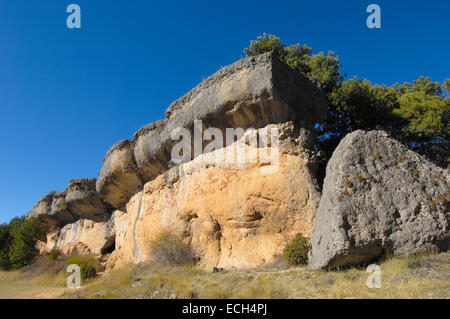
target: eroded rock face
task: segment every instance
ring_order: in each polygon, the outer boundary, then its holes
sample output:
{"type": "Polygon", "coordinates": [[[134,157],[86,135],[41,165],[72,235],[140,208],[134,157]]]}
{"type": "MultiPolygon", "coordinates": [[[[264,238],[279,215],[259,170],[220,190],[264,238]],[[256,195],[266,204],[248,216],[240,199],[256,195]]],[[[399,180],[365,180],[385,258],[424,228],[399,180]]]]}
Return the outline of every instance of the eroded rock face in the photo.
{"type": "Polygon", "coordinates": [[[139,176],[143,182],[148,182],[169,169],[173,164],[171,160],[171,150],[178,140],[172,140],[172,135],[178,128],[187,129],[194,137],[194,120],[202,120],[203,130],[210,126],[220,129],[225,137],[226,128],[260,128],[272,123],[280,123],[292,120],[302,127],[308,129],[325,115],[327,106],[324,96],[310,80],[296,72],[269,53],[243,59],[218,71],[171,105],[166,112],[167,118],[144,126],[134,134],[132,145],[129,141],[122,141],[115,145],[107,154],[97,184],[97,190],[103,199],[114,207],[121,208],[141,185],[139,176]]]}
{"type": "MultiPolygon", "coordinates": [[[[243,268],[257,266],[272,262],[281,256],[284,247],[299,231],[308,237],[311,232],[313,216],[320,197],[313,173],[314,162],[307,150],[302,148],[299,134],[295,134],[292,123],[276,125],[281,130],[279,165],[275,174],[263,174],[261,169],[268,164],[259,160],[255,163],[213,163],[206,157],[214,157],[219,150],[199,156],[192,161],[172,168],[146,184],[143,191],[133,196],[126,206],[124,211],[115,213],[116,247],[108,262],[108,267],[119,267],[128,263],[144,262],[152,259],[151,242],[161,232],[169,232],[181,235],[187,243],[191,244],[200,260],[200,265],[206,267],[243,268]]],[[[251,154],[258,149],[246,144],[247,152],[251,154]]],[[[235,147],[238,142],[247,143],[242,139],[226,148],[235,147]]]]}
{"type": "MultiPolygon", "coordinates": [[[[280,256],[286,243],[300,231],[308,237],[311,232],[312,219],[319,199],[318,187],[314,176],[315,160],[311,151],[313,125],[325,116],[327,104],[322,92],[308,79],[267,53],[241,60],[218,71],[171,105],[166,112],[167,118],[144,126],[134,134],[133,139],[118,142],[106,153],[98,179],[72,180],[66,190],[65,203],[60,193],[54,207],[55,216],[60,216],[59,224],[52,228],[47,243],[41,243],[43,251],[58,249],[65,253],[76,251],[80,253],[102,253],[102,249],[112,238],[102,235],[107,219],[114,225],[114,251],[108,261],[110,267],[152,259],[149,242],[164,230],[181,235],[195,250],[202,265],[220,267],[251,267],[271,262],[280,256]],[[272,154],[275,147],[271,139],[265,146],[251,144],[245,137],[235,142],[223,141],[226,148],[216,149],[206,154],[193,154],[193,160],[180,164],[172,161],[172,149],[180,140],[172,140],[172,133],[178,129],[185,129],[194,137],[194,120],[202,120],[201,132],[210,127],[218,128],[225,138],[227,128],[252,128],[277,127],[280,131],[280,153],[276,164],[276,174],[266,174],[275,165],[259,156],[255,162],[235,163],[214,162],[210,160],[224,150],[240,146],[254,154],[264,149],[272,154]],[[97,235],[99,243],[94,243],[97,235]],[[109,220],[113,207],[114,213],[109,220]]],[[[203,148],[211,141],[203,140],[203,148]]]]}
{"type": "Polygon", "coordinates": [[[96,190],[103,200],[115,208],[121,207],[135,192],[142,184],[141,180],[135,161],[133,153],[132,145],[130,140],[123,140],[113,145],[109,151],[106,154],[103,160],[104,164],[99,174],[96,184],[96,190]]]}
{"type": "Polygon", "coordinates": [[[60,225],[64,225],[74,221],[76,218],[70,211],[68,208],[66,199],[67,193],[67,191],[62,191],[58,192],[55,192],[53,195],[51,208],[50,215],[57,219],[58,220],[60,225]]]}
{"type": "Polygon", "coordinates": [[[305,125],[312,124],[323,118],[326,112],[326,102],[323,96],[312,82],[269,53],[242,59],[219,70],[181,98],[172,103],[166,111],[168,120],[186,124],[179,127],[185,127],[195,119],[204,119],[213,127],[241,127],[246,128],[252,126],[259,128],[271,123],[277,123],[289,120],[297,120],[305,125]]]}
{"type": "Polygon", "coordinates": [[[225,137],[225,128],[261,128],[272,123],[280,123],[292,120],[304,128],[309,128],[326,115],[327,103],[321,91],[308,79],[281,62],[270,53],[266,53],[258,56],[242,59],[219,70],[181,98],[170,105],[166,112],[167,120],[162,120],[143,127],[134,135],[134,155],[140,172],[145,182],[149,181],[168,169],[171,156],[172,147],[178,142],[171,139],[172,133],[179,128],[187,128],[193,137],[195,119],[203,122],[203,130],[208,127],[214,127],[220,129],[225,137]]]}
{"type": "Polygon", "coordinates": [[[88,219],[94,221],[106,221],[109,217],[110,213],[110,209],[102,200],[97,192],[95,187],[96,183],[96,178],[84,178],[70,181],[66,189],[67,193],[66,199],[67,207],[74,216],[78,219],[88,219]]]}
{"type": "Polygon", "coordinates": [[[34,207],[32,211],[27,214],[27,218],[34,217],[38,217],[41,223],[41,228],[43,232],[42,241],[45,242],[47,233],[52,233],[66,225],[74,222],[80,219],[87,219],[98,222],[108,220],[111,211],[111,207],[104,203],[95,190],[95,178],[84,178],[86,179],[71,180],[65,191],[58,192],[52,191],[47,195],[42,197],[34,207]]]}
{"type": "Polygon", "coordinates": [[[48,194],[40,198],[31,211],[27,214],[27,218],[36,217],[40,220],[41,226],[44,230],[54,230],[60,225],[60,221],[51,213],[52,209],[53,196],[57,192],[53,191],[48,194]]]}
{"type": "Polygon", "coordinates": [[[314,269],[340,267],[367,263],[385,255],[406,256],[433,250],[443,251],[449,248],[450,195],[449,191],[450,177],[449,171],[440,168],[427,161],[395,140],[391,139],[382,131],[357,131],[345,136],[335,151],[327,166],[322,198],[314,222],[314,229],[311,237],[312,251],[310,258],[310,267],[314,269]]]}
{"type": "Polygon", "coordinates": [[[160,173],[165,171],[169,168],[170,152],[168,154],[163,146],[163,144],[160,135],[168,120],[164,119],[146,125],[140,129],[134,134],[133,139],[134,146],[133,151],[134,157],[141,176],[144,181],[148,181],[159,175],[160,173]]]}
{"type": "Polygon", "coordinates": [[[57,250],[62,254],[68,255],[73,254],[87,255],[90,254],[96,255],[108,253],[114,249],[115,239],[115,230],[112,217],[112,219],[106,222],[95,222],[91,220],[81,219],[74,223],[68,224],[58,230],[47,234],[47,240],[38,244],[39,250],[41,254],[48,253],[53,250],[57,250]]]}

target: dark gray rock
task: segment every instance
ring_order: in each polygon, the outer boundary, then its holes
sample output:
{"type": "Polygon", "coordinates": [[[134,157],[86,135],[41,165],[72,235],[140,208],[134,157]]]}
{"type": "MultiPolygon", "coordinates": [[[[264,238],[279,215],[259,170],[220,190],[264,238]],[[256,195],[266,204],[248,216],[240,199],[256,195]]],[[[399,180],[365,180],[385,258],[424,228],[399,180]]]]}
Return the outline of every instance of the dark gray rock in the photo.
{"type": "Polygon", "coordinates": [[[51,207],[50,216],[51,216],[58,220],[61,225],[65,225],[65,224],[73,222],[76,218],[70,211],[67,206],[66,198],[67,194],[67,191],[59,191],[61,192],[56,192],[53,194],[53,198],[51,207]]]}
{"type": "Polygon", "coordinates": [[[128,200],[136,191],[142,187],[142,181],[134,158],[132,144],[130,140],[123,140],[113,145],[109,151],[106,154],[103,160],[103,165],[96,183],[96,190],[103,200],[113,207],[118,208],[125,204],[128,200]]]}
{"type": "Polygon", "coordinates": [[[168,120],[164,119],[146,125],[138,130],[133,137],[133,142],[134,146],[133,151],[134,157],[140,174],[144,181],[149,181],[168,169],[170,158],[170,151],[168,154],[163,144],[160,135],[168,120]]]}
{"type": "Polygon", "coordinates": [[[96,178],[84,178],[70,181],[66,189],[67,193],[66,200],[67,206],[71,213],[78,219],[87,219],[99,222],[102,221],[107,221],[111,212],[111,208],[103,202],[96,190],[96,178]]]}
{"type": "Polygon", "coordinates": [[[386,255],[407,256],[432,250],[443,251],[448,250],[450,241],[449,230],[449,191],[450,177],[449,170],[442,169],[427,161],[395,140],[389,138],[384,131],[354,131],[342,140],[327,165],[322,197],[314,222],[314,226],[311,238],[312,250],[309,260],[311,269],[328,269],[368,263],[386,255]]]}

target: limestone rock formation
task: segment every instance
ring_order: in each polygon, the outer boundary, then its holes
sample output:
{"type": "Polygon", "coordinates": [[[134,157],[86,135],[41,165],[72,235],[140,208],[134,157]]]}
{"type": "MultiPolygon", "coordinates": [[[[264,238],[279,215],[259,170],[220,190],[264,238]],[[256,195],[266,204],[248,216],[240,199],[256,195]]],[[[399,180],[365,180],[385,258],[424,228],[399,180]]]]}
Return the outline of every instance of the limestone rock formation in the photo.
{"type": "Polygon", "coordinates": [[[83,178],[81,179],[71,180],[66,188],[67,194],[66,199],[67,207],[74,216],[78,219],[88,219],[94,221],[104,221],[108,219],[110,214],[111,209],[104,203],[97,192],[95,187],[96,183],[96,178],[83,178]]]}
{"type": "Polygon", "coordinates": [[[162,145],[161,137],[160,135],[168,120],[164,119],[146,125],[138,130],[133,137],[134,146],[133,150],[136,163],[143,180],[148,181],[159,175],[160,173],[165,171],[169,168],[170,154],[166,152],[162,145]]]}
{"type": "Polygon", "coordinates": [[[113,216],[111,219],[106,222],[95,222],[91,220],[81,219],[73,223],[68,224],[57,230],[47,234],[47,238],[46,242],[39,242],[38,246],[41,254],[49,253],[53,250],[57,250],[62,254],[68,255],[73,254],[82,254],[80,255],[92,254],[96,255],[109,253],[114,250],[115,238],[115,230],[113,222],[114,218],[113,216]]]}
{"type": "Polygon", "coordinates": [[[73,214],[72,214],[68,208],[66,199],[67,195],[67,191],[59,191],[61,192],[57,192],[53,193],[50,215],[59,221],[59,225],[63,225],[71,222],[76,219],[73,214]]]}
{"type": "Polygon", "coordinates": [[[84,178],[86,179],[71,180],[65,191],[58,192],[53,191],[42,197],[27,215],[27,218],[36,217],[40,220],[43,233],[43,241],[48,233],[53,232],[68,224],[72,223],[80,219],[87,219],[98,222],[107,220],[112,210],[108,205],[104,203],[95,190],[96,178],[84,178]]]}
{"type": "MultiPolygon", "coordinates": [[[[137,193],[127,204],[124,210],[115,212],[116,248],[108,262],[108,267],[117,267],[129,263],[144,262],[152,259],[151,241],[163,231],[178,234],[183,237],[185,242],[191,244],[200,260],[200,265],[206,267],[243,268],[256,266],[272,262],[281,256],[284,247],[299,231],[309,237],[312,229],[312,221],[320,196],[314,175],[313,160],[307,150],[303,149],[298,130],[294,129],[292,123],[273,125],[279,129],[281,138],[278,170],[273,174],[263,174],[261,169],[267,164],[260,161],[253,163],[211,163],[218,152],[225,152],[239,143],[246,143],[245,137],[224,149],[201,155],[190,162],[172,168],[146,184],[143,192],[137,193]]],[[[247,145],[246,154],[257,154],[261,149],[247,145]]]]}
{"type": "Polygon", "coordinates": [[[110,150],[106,154],[103,160],[104,164],[100,172],[96,185],[96,190],[105,202],[116,208],[120,207],[133,195],[136,190],[142,186],[141,180],[135,161],[133,153],[132,145],[130,140],[122,140],[112,146],[110,150]]]}
{"type": "Polygon", "coordinates": [[[355,131],[344,138],[334,152],[327,166],[322,196],[314,223],[314,229],[311,237],[312,251],[310,258],[310,267],[314,269],[342,267],[370,262],[386,255],[404,256],[434,250],[448,250],[450,241],[450,214],[449,194],[450,171],[442,169],[427,161],[395,140],[391,139],[383,131],[355,131]]]}
{"type": "Polygon", "coordinates": [[[185,95],[170,105],[166,112],[167,118],[147,125],[134,134],[133,143],[133,154],[131,154],[130,143],[125,141],[119,142],[107,153],[97,184],[97,190],[104,200],[116,208],[120,208],[130,197],[139,185],[138,175],[142,176],[143,182],[148,182],[162,173],[172,166],[170,162],[172,148],[178,141],[172,139],[172,133],[181,128],[188,129],[193,137],[194,127],[194,120],[202,120],[203,128],[214,127],[225,133],[225,128],[260,128],[272,123],[280,123],[293,120],[301,127],[309,129],[325,115],[327,107],[326,101],[321,91],[308,79],[280,61],[270,53],[240,60],[219,70],[185,95]],[[134,163],[139,170],[135,171],[134,163]]]}
{"type": "MultiPolygon", "coordinates": [[[[166,231],[180,235],[186,243],[191,244],[202,266],[223,268],[238,267],[252,267],[272,262],[281,256],[284,246],[299,232],[308,237],[312,230],[312,220],[320,198],[319,188],[315,176],[315,155],[311,150],[313,138],[312,127],[326,115],[327,104],[323,93],[308,79],[269,53],[241,60],[218,71],[182,97],[170,105],[166,112],[167,118],[144,126],[135,133],[132,140],[123,140],[113,145],[103,158],[103,166],[97,179],[72,180],[64,193],[51,193],[51,198],[43,200],[36,207],[34,214],[50,217],[54,198],[53,214],[59,218],[57,224],[47,230],[47,239],[39,243],[41,253],[57,249],[66,254],[74,253],[107,254],[114,250],[107,261],[109,268],[152,260],[151,245],[152,239],[166,231]],[[194,154],[190,160],[180,164],[172,160],[172,148],[180,141],[171,139],[176,129],[184,129],[193,136],[198,132],[194,126],[194,120],[202,120],[201,131],[213,127],[222,131],[223,147],[214,148],[203,154],[194,154]],[[250,160],[242,162],[215,161],[222,153],[236,149],[244,149],[250,160]],[[247,131],[246,135],[233,141],[226,141],[226,128],[239,128],[247,131]],[[268,129],[278,129],[279,141],[272,136],[256,145],[252,142],[264,136],[268,129]]],[[[203,140],[204,146],[211,142],[203,140]]]]}
{"type": "Polygon", "coordinates": [[[60,221],[56,218],[55,214],[51,214],[52,208],[53,197],[56,191],[53,191],[48,194],[40,198],[31,211],[27,214],[27,218],[34,217],[38,218],[41,224],[41,227],[45,230],[54,230],[60,225],[60,221]]]}

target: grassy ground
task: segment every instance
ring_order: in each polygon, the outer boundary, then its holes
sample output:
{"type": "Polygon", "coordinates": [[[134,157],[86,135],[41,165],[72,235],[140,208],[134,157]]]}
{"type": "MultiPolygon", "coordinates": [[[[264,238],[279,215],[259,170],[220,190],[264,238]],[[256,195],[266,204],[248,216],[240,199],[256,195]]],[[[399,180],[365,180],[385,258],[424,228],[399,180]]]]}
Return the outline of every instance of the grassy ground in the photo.
{"type": "Polygon", "coordinates": [[[56,275],[48,274],[38,274],[26,280],[21,272],[0,272],[0,298],[28,298],[32,297],[45,298],[211,298],[450,298],[450,252],[446,253],[400,259],[394,258],[381,263],[381,288],[367,288],[366,279],[370,274],[364,269],[353,269],[332,272],[310,271],[305,267],[290,267],[280,264],[249,270],[233,270],[213,273],[193,267],[152,267],[148,266],[132,267],[109,272],[95,279],[82,283],[82,288],[73,290],[64,288],[65,281],[63,271],[56,275]]]}
{"type": "Polygon", "coordinates": [[[63,272],[53,275],[47,274],[30,277],[25,275],[20,271],[12,271],[8,272],[4,271],[0,271],[0,299],[9,299],[18,298],[22,299],[43,298],[58,298],[65,291],[65,276],[63,272]]]}

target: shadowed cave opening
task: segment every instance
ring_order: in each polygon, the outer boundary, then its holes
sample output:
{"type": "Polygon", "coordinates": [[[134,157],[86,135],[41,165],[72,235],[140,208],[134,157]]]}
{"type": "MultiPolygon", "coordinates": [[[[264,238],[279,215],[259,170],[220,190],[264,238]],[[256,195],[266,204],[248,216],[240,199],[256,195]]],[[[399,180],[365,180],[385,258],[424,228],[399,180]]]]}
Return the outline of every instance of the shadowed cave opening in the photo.
{"type": "Polygon", "coordinates": [[[113,238],[109,238],[104,245],[101,250],[101,254],[104,255],[106,255],[112,253],[115,249],[115,237],[111,237],[113,238]]]}

